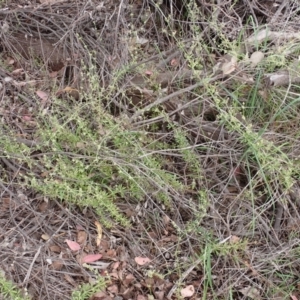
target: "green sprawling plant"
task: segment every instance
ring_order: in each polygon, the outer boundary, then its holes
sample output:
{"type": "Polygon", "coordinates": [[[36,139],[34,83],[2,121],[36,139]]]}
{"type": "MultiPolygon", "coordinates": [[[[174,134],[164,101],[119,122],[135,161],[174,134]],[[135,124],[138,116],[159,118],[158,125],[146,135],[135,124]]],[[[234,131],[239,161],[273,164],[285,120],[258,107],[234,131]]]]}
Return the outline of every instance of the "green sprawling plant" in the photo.
{"type": "Polygon", "coordinates": [[[73,300],[86,300],[91,299],[92,296],[96,294],[96,293],[104,290],[106,286],[106,279],[101,277],[98,277],[96,281],[93,283],[84,284],[80,286],[77,290],[72,293],[71,298],[73,300]]]}
{"type": "Polygon", "coordinates": [[[55,198],[84,207],[90,207],[95,209],[104,225],[110,227],[115,222],[125,226],[129,226],[129,220],[117,209],[116,202],[126,199],[138,203],[150,194],[168,207],[171,202],[169,191],[173,190],[179,192],[183,190],[183,186],[175,175],[166,171],[163,167],[165,163],[163,157],[155,151],[160,149],[160,143],[153,139],[145,132],[139,132],[126,127],[127,126],[122,119],[113,118],[103,107],[101,101],[102,94],[99,90],[96,95],[87,95],[86,102],[69,103],[58,100],[53,101],[52,110],[47,114],[42,115],[38,130],[35,135],[38,142],[36,149],[39,154],[31,155],[31,148],[9,137],[1,141],[3,154],[7,157],[16,159],[19,163],[27,166],[31,171],[24,173],[24,184],[51,198],[55,198]]]}
{"type": "Polygon", "coordinates": [[[5,278],[1,271],[0,278],[0,295],[1,299],[14,300],[30,300],[31,298],[29,296],[25,295],[10,281],[5,278]]]}

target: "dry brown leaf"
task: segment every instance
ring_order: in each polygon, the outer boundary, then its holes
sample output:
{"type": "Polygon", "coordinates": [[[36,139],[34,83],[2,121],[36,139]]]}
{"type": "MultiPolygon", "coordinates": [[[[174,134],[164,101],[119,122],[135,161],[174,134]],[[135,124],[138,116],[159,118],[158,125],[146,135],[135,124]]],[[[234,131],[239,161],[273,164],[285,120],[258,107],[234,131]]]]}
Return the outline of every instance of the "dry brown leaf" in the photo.
{"type": "Polygon", "coordinates": [[[110,249],[106,252],[105,256],[111,258],[115,258],[116,256],[116,250],[114,249],[110,249]]]}
{"type": "Polygon", "coordinates": [[[101,224],[97,221],[95,221],[95,225],[97,230],[98,235],[97,233],[96,244],[98,246],[99,246],[101,242],[102,236],[102,228],[101,224]]]}
{"type": "Polygon", "coordinates": [[[255,32],[252,36],[247,39],[247,42],[250,44],[254,44],[258,43],[258,44],[271,36],[271,31],[268,29],[264,29],[258,32],[255,32]]]}
{"type": "Polygon", "coordinates": [[[228,60],[226,59],[224,63],[223,63],[221,68],[224,75],[226,75],[231,74],[234,70],[235,72],[235,70],[237,66],[237,58],[232,56],[228,56],[228,60]]]}
{"type": "Polygon", "coordinates": [[[264,57],[264,53],[260,51],[255,51],[255,53],[254,51],[250,57],[251,65],[253,67],[254,67],[258,65],[263,59],[264,57]]]}
{"type": "Polygon", "coordinates": [[[136,38],[136,44],[138,44],[143,45],[148,43],[150,41],[147,39],[138,37],[137,35],[136,38]]]}
{"type": "Polygon", "coordinates": [[[153,239],[157,239],[158,237],[157,233],[153,231],[150,231],[149,233],[148,231],[148,235],[153,239]]]}
{"type": "Polygon", "coordinates": [[[7,210],[8,209],[11,207],[14,208],[16,206],[14,201],[11,200],[13,199],[6,197],[8,198],[2,198],[2,202],[1,209],[7,210]]]}
{"type": "Polygon", "coordinates": [[[243,295],[252,299],[258,300],[261,299],[260,293],[258,289],[257,289],[253,287],[249,286],[244,288],[238,291],[243,294],[243,295]]]}
{"type": "Polygon", "coordinates": [[[68,86],[67,87],[62,90],[62,91],[67,93],[76,100],[78,100],[80,95],[79,90],[76,89],[68,86]]]}
{"type": "Polygon", "coordinates": [[[63,0],[40,0],[40,3],[46,5],[51,5],[59,3],[65,1],[63,0]]]}
{"type": "Polygon", "coordinates": [[[79,90],[75,89],[71,87],[68,86],[63,89],[61,89],[56,92],[56,96],[58,97],[62,95],[67,94],[74,98],[76,100],[78,100],[80,96],[79,90]]]}
{"type": "Polygon", "coordinates": [[[40,205],[39,203],[38,210],[41,212],[45,212],[46,211],[48,207],[48,203],[45,201],[43,201],[40,205]]]}
{"type": "Polygon", "coordinates": [[[292,83],[299,83],[300,81],[300,76],[291,76],[291,75],[287,70],[284,70],[280,71],[276,72],[278,73],[269,74],[265,74],[265,79],[266,77],[267,82],[269,82],[269,85],[274,86],[281,86],[288,85],[292,83]]]}
{"type": "Polygon", "coordinates": [[[192,285],[190,285],[182,289],[181,290],[181,296],[184,297],[192,297],[194,295],[195,291],[194,286],[192,285]]]}
{"type": "Polygon", "coordinates": [[[83,264],[82,260],[85,255],[87,255],[87,253],[83,251],[79,253],[76,255],[76,260],[78,263],[78,264],[82,265],[83,264]]]}
{"type": "Polygon", "coordinates": [[[136,212],[133,210],[129,208],[127,208],[124,212],[128,218],[130,218],[136,215],[136,212]]]}
{"type": "Polygon", "coordinates": [[[240,240],[241,239],[237,236],[233,235],[230,237],[230,243],[233,244],[238,243],[240,240]]]}
{"type": "Polygon", "coordinates": [[[109,249],[110,247],[110,242],[108,240],[102,239],[104,240],[101,240],[100,246],[99,248],[101,249],[102,253],[103,253],[109,249]]]}
{"type": "Polygon", "coordinates": [[[51,173],[47,171],[45,172],[43,172],[39,175],[44,178],[49,177],[47,176],[51,173]]]}
{"type": "Polygon", "coordinates": [[[64,276],[66,281],[70,283],[72,286],[77,287],[77,285],[75,281],[70,275],[66,274],[64,276]]]}
{"type": "Polygon", "coordinates": [[[77,242],[82,245],[85,244],[85,243],[87,239],[87,234],[86,232],[81,230],[82,231],[78,231],[77,234],[77,242]]]}
{"type": "Polygon", "coordinates": [[[42,233],[41,238],[46,241],[50,239],[50,236],[47,234],[43,234],[42,233]]]}
{"type": "Polygon", "coordinates": [[[60,253],[61,252],[61,248],[57,245],[52,245],[49,247],[50,251],[57,253],[60,253]]]}
{"type": "Polygon", "coordinates": [[[57,261],[53,261],[51,265],[51,269],[56,270],[61,270],[63,267],[63,262],[60,260],[55,260],[57,261]]]}
{"type": "Polygon", "coordinates": [[[111,277],[118,280],[120,279],[118,273],[116,272],[110,272],[109,275],[111,277]]]}
{"type": "Polygon", "coordinates": [[[163,216],[163,221],[164,225],[168,225],[170,222],[170,217],[166,215],[163,216]]]}
{"type": "Polygon", "coordinates": [[[124,291],[123,291],[122,295],[124,299],[133,299],[134,293],[132,288],[128,288],[124,291]]]}
{"type": "Polygon", "coordinates": [[[77,142],[76,145],[77,148],[81,149],[85,149],[87,147],[86,143],[82,142],[77,142]]]}

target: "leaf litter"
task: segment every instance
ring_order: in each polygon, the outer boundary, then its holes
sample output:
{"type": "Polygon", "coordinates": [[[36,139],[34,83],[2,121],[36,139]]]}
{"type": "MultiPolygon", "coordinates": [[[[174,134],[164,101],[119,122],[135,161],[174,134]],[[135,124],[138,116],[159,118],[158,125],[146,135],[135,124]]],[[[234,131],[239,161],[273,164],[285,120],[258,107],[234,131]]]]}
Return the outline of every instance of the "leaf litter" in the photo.
{"type": "MultiPolygon", "coordinates": [[[[51,291],[56,299],[62,299],[62,295],[70,295],[86,278],[93,279],[95,269],[102,276],[108,276],[110,280],[105,291],[97,292],[92,299],[112,299],[116,297],[127,299],[175,299],[176,291],[184,298],[193,297],[206,278],[193,255],[200,252],[198,244],[182,239],[170,220],[175,220],[180,208],[180,219],[184,221],[178,225],[187,224],[190,211],[178,206],[178,212],[165,212],[155,221],[160,224],[152,227],[144,226],[143,219],[133,209],[127,208],[134,220],[130,233],[119,227],[104,235],[102,225],[93,218],[89,218],[78,208],[67,209],[58,203],[51,204],[51,208],[40,209],[43,200],[41,195],[25,189],[24,194],[29,195],[30,201],[14,202],[19,192],[12,187],[3,189],[1,214],[2,230],[2,268],[8,275],[15,274],[15,268],[20,272],[13,277],[16,282],[21,278],[27,278],[27,271],[32,267],[32,281],[25,287],[34,295],[39,295],[40,287],[47,282],[52,282],[51,291]],[[39,278],[37,269],[46,261],[51,267],[39,278]],[[176,272],[177,260],[183,262],[186,271],[181,275],[176,272]],[[5,262],[8,257],[17,263],[12,268],[5,262]],[[41,246],[42,251],[37,253],[37,245],[41,246]],[[189,259],[193,259],[194,263],[191,267],[189,259]],[[77,259],[72,252],[79,253],[77,259]],[[180,250],[179,255],[175,255],[176,250],[180,250]],[[54,271],[60,271],[61,277],[54,271]],[[17,220],[18,228],[16,224],[12,220],[17,220]],[[13,232],[10,228],[17,228],[13,232]],[[31,263],[35,257],[35,264],[31,263]],[[51,259],[47,256],[51,253],[51,259]],[[7,219],[8,211],[10,215],[7,219]]],[[[8,54],[7,65],[15,69],[11,72],[3,71],[3,85],[8,89],[16,90],[21,99],[11,98],[16,102],[10,103],[2,113],[17,127],[21,129],[18,138],[28,144],[34,142],[29,132],[36,126],[34,113],[30,113],[36,104],[27,88],[34,88],[42,106],[51,107],[50,94],[46,91],[49,87],[43,77],[36,79],[34,70],[25,70],[12,52],[8,54]],[[20,121],[16,121],[10,116],[18,113],[23,109],[20,121]],[[25,93],[20,92],[23,88],[25,93]]],[[[63,79],[59,78],[71,55],[64,53],[63,49],[57,49],[46,38],[37,44],[31,37],[27,44],[19,45],[16,50],[20,56],[28,60],[30,47],[38,57],[45,56],[44,50],[49,53],[49,77],[54,80],[63,79]],[[20,46],[25,47],[23,52],[20,46]],[[44,49],[39,46],[44,44],[44,49]]],[[[299,34],[279,32],[272,30],[264,30],[256,33],[246,40],[246,46],[250,47],[271,40],[289,38],[299,38],[299,34]]],[[[224,76],[233,75],[239,72],[241,64],[237,55],[231,54],[221,63],[219,69],[224,76]]],[[[236,292],[252,299],[261,299],[261,291],[250,285],[245,278],[237,284],[236,292]]],[[[57,96],[67,97],[72,96],[76,101],[81,97],[75,76],[66,80],[72,81],[72,86],[67,83],[57,91],[57,96]]],[[[269,75],[270,82],[276,87],[292,82],[299,82],[299,77],[275,72],[269,75]]],[[[227,289],[221,284],[227,280],[225,273],[230,257],[224,262],[216,261],[215,267],[220,271],[213,277],[218,283],[219,293],[227,289]]],[[[243,266],[256,281],[259,277],[265,286],[274,287],[252,266],[250,253],[248,257],[241,258],[243,266]]],[[[129,41],[130,51],[134,51],[139,47],[151,47],[150,39],[137,35],[129,41]]],[[[266,55],[261,51],[254,51],[250,57],[252,68],[264,62],[266,55]]],[[[221,239],[225,248],[227,242],[239,246],[242,240],[237,232],[221,239]]],[[[19,169],[3,159],[3,164],[10,170],[8,178],[14,178],[19,169]]],[[[62,1],[43,2],[48,5],[53,5],[58,9],[66,9],[62,1]]],[[[176,68],[182,61],[176,56],[169,59],[169,65],[176,68]]],[[[37,21],[46,10],[44,5],[35,7],[37,21]]],[[[19,9],[20,20],[25,24],[29,22],[19,9]]],[[[107,5],[101,3],[98,10],[106,9],[107,5]]],[[[150,217],[153,208],[144,209],[150,217]]],[[[145,75],[154,75],[153,71],[149,68],[145,75]]],[[[204,139],[213,140],[211,135],[204,135],[204,139]]],[[[218,128],[213,128],[207,132],[214,133],[218,128]]],[[[14,21],[9,21],[8,28],[12,27],[14,21]]],[[[11,16],[15,19],[15,11],[11,10],[11,16]]],[[[290,294],[291,299],[297,299],[296,295],[290,294]]],[[[18,35],[12,38],[19,39],[24,35],[18,35]]],[[[148,89],[148,94],[152,93],[152,89],[148,89]]],[[[230,187],[232,192],[237,187],[230,187]]],[[[146,82],[140,78],[136,81],[146,82]]],[[[161,64],[168,64],[167,60],[161,64]]],[[[220,209],[219,214],[225,212],[220,209]]],[[[91,15],[95,12],[91,9],[91,15]]],[[[87,59],[81,53],[83,59],[87,59]]],[[[191,240],[194,238],[191,232],[191,240]]],[[[249,245],[246,253],[249,253],[249,245]]],[[[8,22],[10,17],[8,12],[8,22]]],[[[218,172],[222,172],[221,167],[218,172]]]]}

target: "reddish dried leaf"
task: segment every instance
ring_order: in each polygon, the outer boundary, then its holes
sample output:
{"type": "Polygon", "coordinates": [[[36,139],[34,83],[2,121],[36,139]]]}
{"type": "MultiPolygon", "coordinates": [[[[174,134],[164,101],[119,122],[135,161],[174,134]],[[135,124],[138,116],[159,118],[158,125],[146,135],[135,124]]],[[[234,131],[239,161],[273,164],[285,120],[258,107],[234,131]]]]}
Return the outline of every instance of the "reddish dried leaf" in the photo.
{"type": "Polygon", "coordinates": [[[172,234],[170,238],[171,242],[177,242],[178,240],[178,236],[177,236],[173,234],[172,234]]]}
{"type": "Polygon", "coordinates": [[[2,198],[2,202],[1,209],[7,210],[8,209],[11,207],[14,208],[15,206],[15,202],[12,201],[11,198],[2,198]]]}
{"type": "Polygon", "coordinates": [[[122,282],[124,278],[124,271],[126,270],[121,269],[123,270],[120,270],[116,273],[118,273],[118,277],[122,282]]]}
{"type": "Polygon", "coordinates": [[[99,297],[100,298],[105,297],[108,295],[103,291],[98,291],[100,292],[96,292],[93,296],[94,297],[99,297]]]}
{"type": "Polygon", "coordinates": [[[230,237],[230,243],[233,244],[238,243],[240,240],[241,239],[237,236],[233,235],[230,237]]]}
{"type": "Polygon", "coordinates": [[[114,263],[112,267],[113,270],[115,270],[120,266],[120,262],[118,261],[114,263]]]}
{"type": "Polygon", "coordinates": [[[76,230],[80,231],[84,231],[84,229],[82,225],[78,224],[76,226],[76,230]]]}
{"type": "Polygon", "coordinates": [[[151,232],[148,232],[148,235],[153,239],[157,239],[158,235],[153,231],[149,231],[151,232]]]}
{"type": "Polygon", "coordinates": [[[178,66],[179,64],[178,60],[174,58],[174,59],[171,60],[170,65],[173,66],[178,66]]]}
{"type": "Polygon", "coordinates": [[[290,296],[292,300],[297,300],[299,299],[295,296],[291,294],[290,296]]]}
{"type": "Polygon", "coordinates": [[[126,276],[122,283],[123,283],[124,286],[128,287],[135,279],[136,278],[132,275],[134,274],[129,273],[131,274],[126,275],[126,276]]]}
{"type": "Polygon", "coordinates": [[[138,265],[144,265],[150,262],[152,262],[150,261],[152,260],[147,257],[137,257],[136,256],[135,261],[138,265]]]}
{"type": "Polygon", "coordinates": [[[21,68],[17,69],[16,69],[13,71],[12,72],[13,75],[18,75],[22,73],[23,71],[23,69],[21,68]]]}
{"type": "Polygon", "coordinates": [[[58,73],[59,72],[56,71],[52,72],[49,74],[50,78],[54,78],[57,77],[58,73]]]}
{"type": "Polygon", "coordinates": [[[89,263],[94,262],[100,259],[103,256],[100,254],[91,254],[84,256],[82,259],[82,263],[89,263]]]}
{"type": "Polygon", "coordinates": [[[27,115],[25,115],[21,118],[25,121],[31,121],[32,120],[31,116],[27,115]]]}
{"type": "Polygon", "coordinates": [[[161,278],[159,275],[153,274],[153,279],[154,277],[156,287],[160,290],[165,290],[165,288],[164,288],[166,283],[165,279],[161,278]]]}
{"type": "Polygon", "coordinates": [[[109,287],[108,286],[107,290],[112,293],[114,294],[118,294],[119,292],[118,286],[117,285],[113,285],[109,287]]]}
{"type": "Polygon", "coordinates": [[[39,90],[37,91],[36,92],[37,96],[39,97],[44,101],[46,101],[47,100],[49,96],[48,93],[47,93],[43,91],[39,90]]]}
{"type": "Polygon", "coordinates": [[[143,286],[142,284],[137,282],[138,283],[134,283],[133,285],[136,289],[141,290],[143,286]]]}
{"type": "Polygon", "coordinates": [[[133,294],[134,296],[133,291],[133,289],[131,288],[127,288],[126,290],[122,292],[122,295],[124,299],[133,299],[133,294]]]}
{"type": "Polygon", "coordinates": [[[115,258],[116,256],[116,250],[112,249],[109,249],[106,254],[106,257],[115,258]]]}
{"type": "Polygon", "coordinates": [[[68,245],[71,250],[73,251],[77,251],[81,249],[81,247],[77,242],[66,239],[65,241],[68,245]]]}
{"type": "Polygon", "coordinates": [[[161,300],[165,299],[164,295],[165,295],[163,291],[161,291],[153,293],[155,294],[157,300],[161,300]]]}
{"type": "Polygon", "coordinates": [[[194,286],[192,285],[190,285],[186,287],[181,290],[181,296],[184,297],[190,297],[194,295],[195,291],[194,286]]]}
{"type": "Polygon", "coordinates": [[[96,293],[92,296],[91,300],[112,300],[112,298],[108,296],[105,292],[101,291],[100,291],[96,293]]]}

